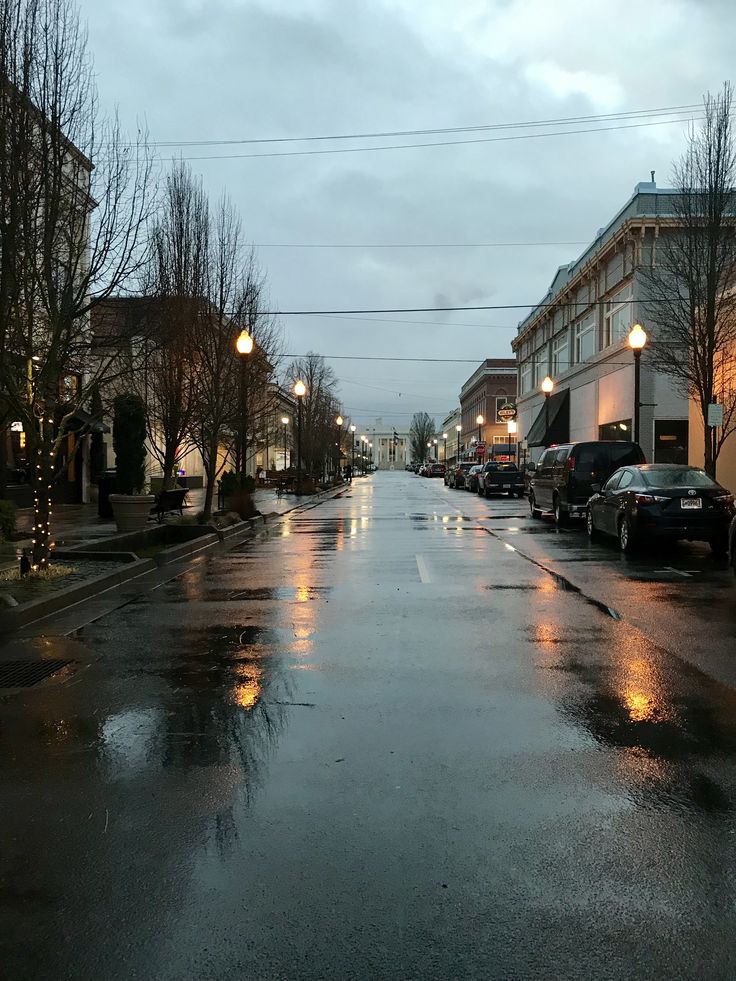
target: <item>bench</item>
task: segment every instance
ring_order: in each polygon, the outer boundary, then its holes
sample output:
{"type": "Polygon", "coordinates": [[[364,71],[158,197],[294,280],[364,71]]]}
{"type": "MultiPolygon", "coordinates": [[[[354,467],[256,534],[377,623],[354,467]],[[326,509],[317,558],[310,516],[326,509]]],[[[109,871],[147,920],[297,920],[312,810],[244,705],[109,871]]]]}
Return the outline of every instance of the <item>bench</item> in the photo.
{"type": "Polygon", "coordinates": [[[154,505],[151,509],[150,514],[156,516],[159,523],[163,521],[164,515],[167,513],[178,512],[181,516],[183,513],[184,501],[188,492],[188,488],[174,488],[160,491],[156,497],[156,501],[154,505]]]}

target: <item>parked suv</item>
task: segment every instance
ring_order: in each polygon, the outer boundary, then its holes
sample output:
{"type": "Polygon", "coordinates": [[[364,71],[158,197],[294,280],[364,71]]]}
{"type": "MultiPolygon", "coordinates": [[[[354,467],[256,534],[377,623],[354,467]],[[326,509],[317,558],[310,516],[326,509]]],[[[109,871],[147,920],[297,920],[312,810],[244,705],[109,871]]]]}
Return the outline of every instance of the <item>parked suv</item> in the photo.
{"type": "Polygon", "coordinates": [[[565,524],[571,517],[585,517],[588,501],[593,493],[591,483],[602,485],[620,467],[642,464],[646,462],[643,452],[637,443],[622,441],[595,441],[560,445],[546,449],[537,464],[530,483],[529,501],[532,517],[539,518],[543,512],[553,511],[557,525],[565,524]]]}

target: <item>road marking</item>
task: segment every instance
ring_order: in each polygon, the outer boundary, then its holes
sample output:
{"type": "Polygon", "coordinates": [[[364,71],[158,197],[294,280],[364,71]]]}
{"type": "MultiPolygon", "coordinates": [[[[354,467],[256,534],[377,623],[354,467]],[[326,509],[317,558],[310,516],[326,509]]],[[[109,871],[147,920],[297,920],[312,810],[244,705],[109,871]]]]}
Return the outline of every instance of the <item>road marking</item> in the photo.
{"type": "Polygon", "coordinates": [[[415,554],[416,561],[420,578],[422,583],[429,583],[431,579],[423,556],[419,554],[415,554]]]}
{"type": "Polygon", "coordinates": [[[662,569],[657,569],[653,570],[654,574],[669,573],[673,573],[678,575],[682,577],[692,577],[692,573],[679,570],[672,567],[666,567],[662,569]]]}

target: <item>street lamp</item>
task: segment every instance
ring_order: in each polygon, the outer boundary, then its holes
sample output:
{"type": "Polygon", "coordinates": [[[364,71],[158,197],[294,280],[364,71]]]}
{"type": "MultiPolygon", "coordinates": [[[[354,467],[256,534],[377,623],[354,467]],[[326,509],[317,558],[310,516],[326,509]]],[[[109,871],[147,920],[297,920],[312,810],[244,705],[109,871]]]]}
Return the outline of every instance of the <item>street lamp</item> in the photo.
{"type": "Polygon", "coordinates": [[[634,357],[634,417],[633,434],[635,443],[639,443],[640,437],[640,371],[641,353],[648,340],[647,333],[640,324],[636,323],[632,327],[628,336],[628,345],[632,349],[634,357]]]}
{"type": "Polygon", "coordinates": [[[369,466],[372,471],[373,461],[372,455],[373,453],[373,443],[369,441],[369,466]]]}
{"type": "Polygon", "coordinates": [[[442,436],[444,443],[444,460],[446,466],[447,460],[447,443],[448,435],[445,431],[442,435],[442,436]]]}
{"type": "MultiPolygon", "coordinates": [[[[507,424],[507,431],[509,438],[509,443],[511,443],[510,437],[512,436],[516,437],[517,431],[517,424],[515,420],[510,420],[507,424]]],[[[514,459],[517,465],[519,464],[518,444],[518,440],[514,438],[514,459]]]]}
{"type": "Polygon", "coordinates": [[[457,423],[456,427],[457,441],[457,453],[456,462],[459,466],[460,460],[460,434],[462,430],[462,425],[457,423]]]}
{"type": "Polygon", "coordinates": [[[307,391],[305,383],[298,379],[293,386],[293,391],[297,399],[297,404],[298,412],[297,419],[298,423],[297,430],[297,474],[296,495],[301,495],[302,489],[301,468],[302,470],[301,451],[302,429],[302,401],[307,391]]]}
{"type": "Polygon", "coordinates": [[[281,422],[283,426],[284,450],[284,472],[287,468],[287,429],[289,421],[289,417],[285,415],[281,417],[281,422]]]}
{"type": "MultiPolygon", "coordinates": [[[[341,438],[337,444],[337,457],[335,465],[335,470],[334,472],[336,476],[340,469],[341,445],[341,438]]],[[[344,423],[344,419],[339,413],[335,420],[335,422],[339,429],[341,429],[344,423]]]]}
{"type": "Polygon", "coordinates": [[[350,479],[352,483],[353,474],[355,469],[355,437],[356,427],[354,424],[350,426],[351,438],[351,474],[350,479]]]}
{"type": "Polygon", "coordinates": [[[239,358],[240,368],[239,375],[240,389],[239,393],[240,399],[240,417],[239,435],[237,452],[241,486],[243,485],[245,475],[246,463],[245,459],[246,451],[245,431],[247,410],[246,403],[246,358],[253,350],[254,344],[253,339],[247,330],[243,329],[237,338],[235,344],[236,351],[239,358]]]}
{"type": "Polygon", "coordinates": [[[548,374],[543,380],[541,384],[541,389],[545,396],[545,446],[549,445],[548,439],[549,421],[549,399],[554,387],[554,383],[548,374]]]}

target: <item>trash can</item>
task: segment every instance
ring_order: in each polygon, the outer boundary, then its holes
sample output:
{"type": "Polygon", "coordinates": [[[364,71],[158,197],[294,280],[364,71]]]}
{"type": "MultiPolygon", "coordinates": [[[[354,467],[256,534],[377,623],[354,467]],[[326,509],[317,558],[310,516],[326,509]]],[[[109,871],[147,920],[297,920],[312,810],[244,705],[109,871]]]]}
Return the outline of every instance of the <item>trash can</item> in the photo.
{"type": "Polygon", "coordinates": [[[115,469],[110,469],[102,472],[98,478],[98,514],[101,518],[110,519],[114,517],[112,508],[109,499],[110,494],[116,493],[117,487],[117,477],[115,469]]]}

